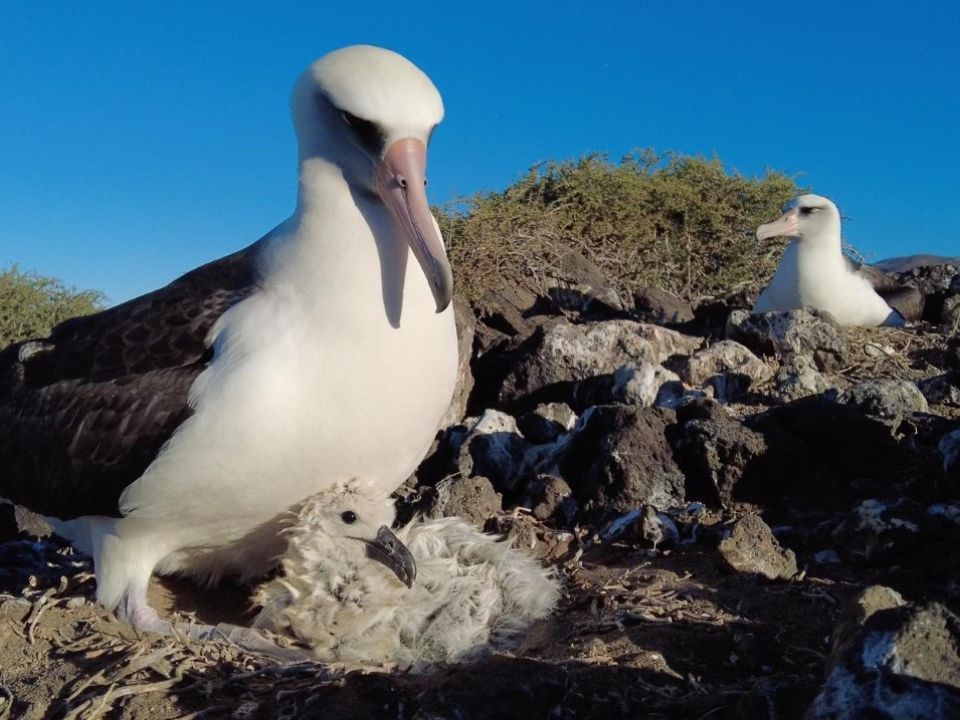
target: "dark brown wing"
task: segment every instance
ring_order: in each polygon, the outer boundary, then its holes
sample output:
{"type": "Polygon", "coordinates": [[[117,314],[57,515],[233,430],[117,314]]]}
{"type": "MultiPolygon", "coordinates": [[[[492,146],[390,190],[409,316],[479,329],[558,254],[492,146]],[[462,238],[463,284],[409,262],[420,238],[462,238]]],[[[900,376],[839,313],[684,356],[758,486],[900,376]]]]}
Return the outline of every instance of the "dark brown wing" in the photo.
{"type": "Polygon", "coordinates": [[[870,265],[861,264],[853,266],[856,271],[868,280],[874,289],[887,303],[892,309],[896,311],[908,322],[915,322],[921,319],[925,304],[925,296],[918,288],[912,285],[904,284],[891,275],[870,265]]]}
{"type": "Polygon", "coordinates": [[[190,413],[187,401],[189,388],[211,357],[205,339],[213,324],[228,308],[251,294],[258,286],[254,260],[259,244],[191,271],[164,288],[93,315],[70,319],[54,328],[49,338],[18,343],[0,352],[0,495],[42,514],[68,519],[84,515],[119,515],[118,502],[123,489],[140,476],[169,437],[190,413]]]}

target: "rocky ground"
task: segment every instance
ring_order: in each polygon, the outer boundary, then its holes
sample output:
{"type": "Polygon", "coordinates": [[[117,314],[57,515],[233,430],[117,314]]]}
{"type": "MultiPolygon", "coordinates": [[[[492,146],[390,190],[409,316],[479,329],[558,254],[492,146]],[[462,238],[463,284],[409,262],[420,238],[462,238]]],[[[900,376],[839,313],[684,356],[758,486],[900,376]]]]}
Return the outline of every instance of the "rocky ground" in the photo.
{"type": "MultiPolygon", "coordinates": [[[[225,646],[137,636],[93,605],[89,562],[52,538],[40,539],[17,527],[11,507],[0,512],[0,627],[0,718],[510,718],[727,718],[960,717],[960,415],[960,269],[947,265],[903,274],[928,296],[926,320],[912,328],[843,329],[822,313],[805,311],[751,317],[747,293],[701,303],[695,308],[654,288],[619,298],[588,263],[572,262],[569,274],[499,291],[474,310],[458,306],[462,348],[461,387],[431,454],[398,494],[401,514],[460,515],[527,548],[560,573],[566,594],[556,616],[535,626],[517,651],[425,675],[274,664],[225,646]]],[[[247,588],[200,590],[180,581],[155,585],[155,605],[208,621],[249,619],[247,588]]]]}

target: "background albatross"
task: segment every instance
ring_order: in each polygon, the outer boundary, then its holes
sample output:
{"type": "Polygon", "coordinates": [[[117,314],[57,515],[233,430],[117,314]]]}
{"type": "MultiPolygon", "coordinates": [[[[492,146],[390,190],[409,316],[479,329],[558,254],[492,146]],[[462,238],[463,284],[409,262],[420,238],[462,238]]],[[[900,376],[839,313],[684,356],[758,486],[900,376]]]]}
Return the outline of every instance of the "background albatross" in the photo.
{"type": "MultiPolygon", "coordinates": [[[[412,472],[428,448],[454,389],[457,360],[450,266],[424,191],[427,144],[444,111],[440,95],[428,77],[403,57],[383,49],[359,45],[331,53],[308,67],[295,86],[292,105],[299,146],[299,191],[295,213],[266,236],[240,252],[194,270],[164,288],[95,315],[64,321],[47,338],[10,346],[0,355],[0,495],[49,517],[57,531],[95,559],[98,600],[141,629],[169,630],[146,602],[150,573],[181,573],[212,580],[229,573],[251,578],[271,568],[284,546],[277,533],[286,515],[307,497],[338,482],[356,480],[380,497],[394,489],[412,472]]],[[[394,545],[381,554],[403,576],[410,555],[394,545]]],[[[391,547],[389,531],[367,540],[391,547]]]]}
{"type": "Polygon", "coordinates": [[[785,206],[782,217],[758,227],[756,234],[758,240],[779,236],[790,239],[773,277],[756,302],[752,312],[786,311],[803,307],[813,307],[830,312],[839,324],[868,326],[889,325],[903,325],[905,321],[919,320],[923,308],[923,296],[917,289],[899,285],[887,275],[868,266],[858,266],[843,253],[841,237],[841,217],[836,205],[827,198],[811,194],[805,194],[797,197],[785,206]]]}

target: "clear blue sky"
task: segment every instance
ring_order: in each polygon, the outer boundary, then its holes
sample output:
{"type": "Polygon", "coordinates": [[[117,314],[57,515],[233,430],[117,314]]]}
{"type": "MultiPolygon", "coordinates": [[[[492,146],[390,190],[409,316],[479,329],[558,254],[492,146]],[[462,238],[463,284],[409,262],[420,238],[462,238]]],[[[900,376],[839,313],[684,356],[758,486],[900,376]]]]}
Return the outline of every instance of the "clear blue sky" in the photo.
{"type": "Polygon", "coordinates": [[[768,167],[799,174],[799,181],[836,200],[849,220],[845,236],[873,259],[915,252],[960,254],[960,4],[953,2],[679,2],[577,3],[249,2],[59,2],[52,0],[0,0],[0,267],[15,262],[82,288],[101,288],[114,303],[161,285],[188,269],[252,242],[291,212],[295,190],[295,146],[287,108],[290,88],[303,66],[331,49],[360,42],[382,45],[407,55],[431,76],[445,98],[447,114],[430,151],[431,200],[436,203],[482,189],[503,189],[534,162],[604,150],[616,158],[638,145],[720,156],[728,166],[753,176],[768,167]]]}

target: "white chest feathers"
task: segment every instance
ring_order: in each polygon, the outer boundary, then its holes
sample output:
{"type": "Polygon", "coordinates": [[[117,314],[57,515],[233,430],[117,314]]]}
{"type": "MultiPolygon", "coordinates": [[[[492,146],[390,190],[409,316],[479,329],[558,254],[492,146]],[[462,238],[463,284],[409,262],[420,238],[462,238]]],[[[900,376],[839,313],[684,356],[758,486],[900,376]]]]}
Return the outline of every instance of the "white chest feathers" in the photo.
{"type": "Polygon", "coordinates": [[[551,613],[559,597],[559,584],[555,577],[529,556],[453,517],[412,523],[397,533],[417,561],[417,579],[409,589],[381,564],[364,556],[356,544],[333,543],[311,531],[309,503],[290,535],[290,546],[282,561],[283,575],[259,588],[255,601],[263,607],[255,625],[293,636],[310,647],[319,660],[356,666],[387,665],[422,670],[434,665],[471,659],[491,650],[516,646],[528,624],[551,613]]]}

